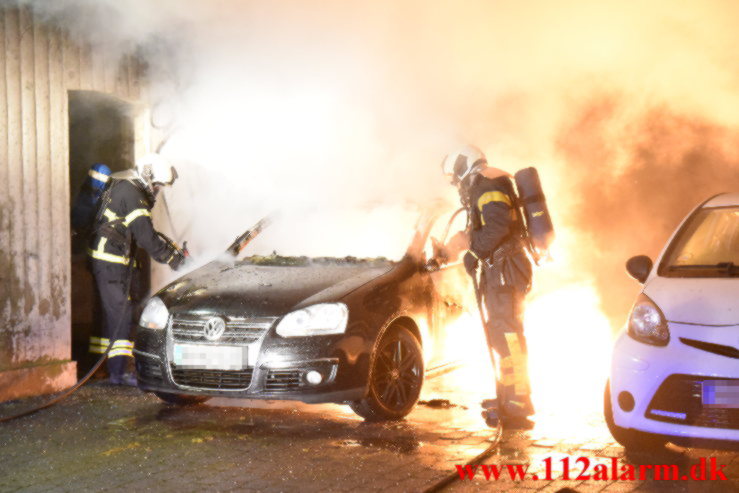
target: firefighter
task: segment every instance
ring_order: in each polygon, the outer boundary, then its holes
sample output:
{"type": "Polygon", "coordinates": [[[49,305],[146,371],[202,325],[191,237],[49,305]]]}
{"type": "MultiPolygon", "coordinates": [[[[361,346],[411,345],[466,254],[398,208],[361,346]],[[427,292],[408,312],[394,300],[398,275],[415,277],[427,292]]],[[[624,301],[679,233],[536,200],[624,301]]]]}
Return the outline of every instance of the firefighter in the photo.
{"type": "MultiPolygon", "coordinates": [[[[70,219],[72,231],[71,245],[73,272],[73,283],[80,288],[78,292],[82,293],[82,285],[79,280],[82,274],[75,270],[75,264],[83,265],[91,272],[91,267],[89,258],[86,254],[90,239],[100,200],[110,181],[111,169],[104,163],[95,163],[90,168],[72,206],[70,219]]],[[[93,326],[97,326],[100,319],[100,303],[97,291],[91,284],[84,283],[85,290],[94,301],[92,311],[93,326]]],[[[98,354],[92,354],[87,356],[75,355],[81,368],[91,366],[90,360],[96,361],[98,354]]],[[[95,336],[90,335],[90,353],[101,353],[99,346],[100,337],[96,334],[95,336]]],[[[75,328],[75,335],[79,335],[78,328],[75,328]]]]}
{"type": "Polygon", "coordinates": [[[497,353],[496,400],[483,401],[483,414],[491,425],[499,419],[505,427],[529,428],[532,424],[527,418],[535,413],[530,396],[526,342],[523,329],[523,315],[524,299],[531,287],[532,265],[526,253],[524,224],[518,212],[516,193],[511,175],[501,170],[488,166],[484,154],[475,146],[466,146],[446,156],[443,165],[444,172],[458,189],[461,201],[468,211],[468,230],[457,235],[450,241],[459,244],[461,237],[469,248],[464,256],[464,265],[469,275],[473,277],[482,306],[484,328],[491,357],[495,363],[497,353]]]}
{"type": "Polygon", "coordinates": [[[76,198],[71,211],[71,222],[73,233],[81,237],[87,236],[90,232],[98,207],[98,203],[110,180],[111,171],[109,167],[102,163],[95,163],[91,167],[85,180],[76,198]]]}
{"type": "Polygon", "coordinates": [[[102,304],[104,318],[103,331],[104,337],[97,341],[98,352],[103,353],[112,339],[113,343],[108,356],[109,383],[117,385],[136,385],[136,378],[126,371],[128,358],[133,356],[130,336],[133,314],[133,303],[130,297],[134,259],[137,246],[142,247],[157,262],[166,263],[175,271],[183,262],[186,256],[180,248],[155,231],[151,218],[151,210],[160,187],[172,185],[177,177],[176,171],[162,156],[151,154],[138,162],[135,169],[124,172],[122,176],[115,175],[110,186],[101,199],[100,207],[94,225],[94,232],[88,252],[91,258],[92,269],[102,304]]]}

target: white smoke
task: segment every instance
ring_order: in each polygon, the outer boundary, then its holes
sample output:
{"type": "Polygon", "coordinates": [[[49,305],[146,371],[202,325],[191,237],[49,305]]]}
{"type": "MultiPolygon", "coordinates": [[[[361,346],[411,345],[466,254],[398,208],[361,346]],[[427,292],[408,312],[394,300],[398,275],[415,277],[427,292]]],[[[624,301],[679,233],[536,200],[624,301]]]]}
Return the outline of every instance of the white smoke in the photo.
{"type": "MultiPolygon", "coordinates": [[[[335,234],[355,237],[364,248],[369,240],[346,229],[348,223],[364,231],[401,220],[411,229],[413,214],[398,212],[421,207],[436,196],[455,197],[439,174],[440,159],[457,143],[473,142],[485,149],[492,164],[511,171],[534,164],[540,169],[557,227],[576,233],[567,246],[578,244],[581,232],[609,225],[574,224],[568,219],[579,195],[563,177],[569,165],[556,150],[563,122],[595,94],[617,94],[625,102],[611,118],[613,136],[620,136],[645,109],[655,105],[731,128],[739,126],[739,67],[734,53],[739,37],[734,25],[739,9],[735,2],[719,0],[692,3],[668,1],[640,2],[570,0],[554,2],[426,1],[330,1],[164,0],[67,0],[30,3],[48,15],[66,20],[74,31],[111,50],[142,43],[152,57],[153,97],[162,101],[159,114],[175,115],[176,132],[161,151],[178,165],[182,178],[168,194],[179,239],[189,239],[192,252],[206,257],[222,249],[242,230],[270,211],[280,210],[310,233],[310,220],[334,211],[359,210],[354,221],[341,220],[335,234]]],[[[290,244],[304,253],[321,254],[332,238],[287,230],[286,238],[275,238],[276,244],[290,244]]],[[[618,170],[627,168],[630,142],[614,139],[608,162],[591,162],[618,170]]],[[[377,253],[396,249],[400,240],[378,229],[377,253]]],[[[343,254],[340,247],[327,253],[343,254]]]]}

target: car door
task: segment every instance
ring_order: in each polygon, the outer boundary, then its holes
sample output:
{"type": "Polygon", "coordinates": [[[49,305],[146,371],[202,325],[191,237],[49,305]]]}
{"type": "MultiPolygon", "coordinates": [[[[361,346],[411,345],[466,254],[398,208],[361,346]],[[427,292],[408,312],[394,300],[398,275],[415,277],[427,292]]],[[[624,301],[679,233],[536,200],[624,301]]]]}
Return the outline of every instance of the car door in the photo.
{"type": "Polygon", "coordinates": [[[442,246],[455,234],[466,229],[467,220],[465,210],[460,210],[447,213],[440,216],[433,225],[425,243],[424,252],[427,260],[426,269],[433,289],[431,330],[434,343],[433,359],[441,363],[448,359],[448,352],[444,350],[449,338],[454,336],[448,332],[455,330],[455,325],[465,313],[477,314],[477,310],[472,280],[466,273],[462,260],[464,252],[460,252],[459,258],[451,259],[446,263],[435,262],[434,242],[442,246]]]}

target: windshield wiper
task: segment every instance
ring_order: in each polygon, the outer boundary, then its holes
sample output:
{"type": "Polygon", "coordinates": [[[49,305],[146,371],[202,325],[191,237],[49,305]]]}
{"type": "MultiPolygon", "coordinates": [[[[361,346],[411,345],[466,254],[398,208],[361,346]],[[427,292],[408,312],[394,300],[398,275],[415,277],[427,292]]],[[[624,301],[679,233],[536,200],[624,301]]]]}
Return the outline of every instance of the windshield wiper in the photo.
{"type": "Polygon", "coordinates": [[[717,270],[721,272],[724,272],[730,276],[734,276],[739,275],[739,267],[732,262],[721,262],[714,264],[707,264],[699,265],[701,264],[689,265],[671,265],[668,270],[717,270]]]}
{"type": "Polygon", "coordinates": [[[227,248],[226,252],[231,254],[235,257],[265,228],[269,225],[271,221],[270,216],[266,216],[251,228],[236,238],[232,244],[227,248]]]}

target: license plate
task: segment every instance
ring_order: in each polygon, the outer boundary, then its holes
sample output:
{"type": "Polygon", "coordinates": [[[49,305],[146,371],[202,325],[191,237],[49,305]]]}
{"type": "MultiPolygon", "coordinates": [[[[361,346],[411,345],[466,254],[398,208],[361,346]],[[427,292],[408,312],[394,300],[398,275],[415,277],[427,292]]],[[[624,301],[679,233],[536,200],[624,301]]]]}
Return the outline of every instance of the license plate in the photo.
{"type": "Polygon", "coordinates": [[[240,370],[248,367],[248,347],[242,346],[216,346],[181,344],[175,344],[173,349],[173,363],[178,367],[190,369],[231,370],[240,370]]]}
{"type": "Polygon", "coordinates": [[[739,381],[733,380],[707,380],[702,383],[702,402],[704,407],[711,408],[718,408],[739,409],[739,381]]]}

